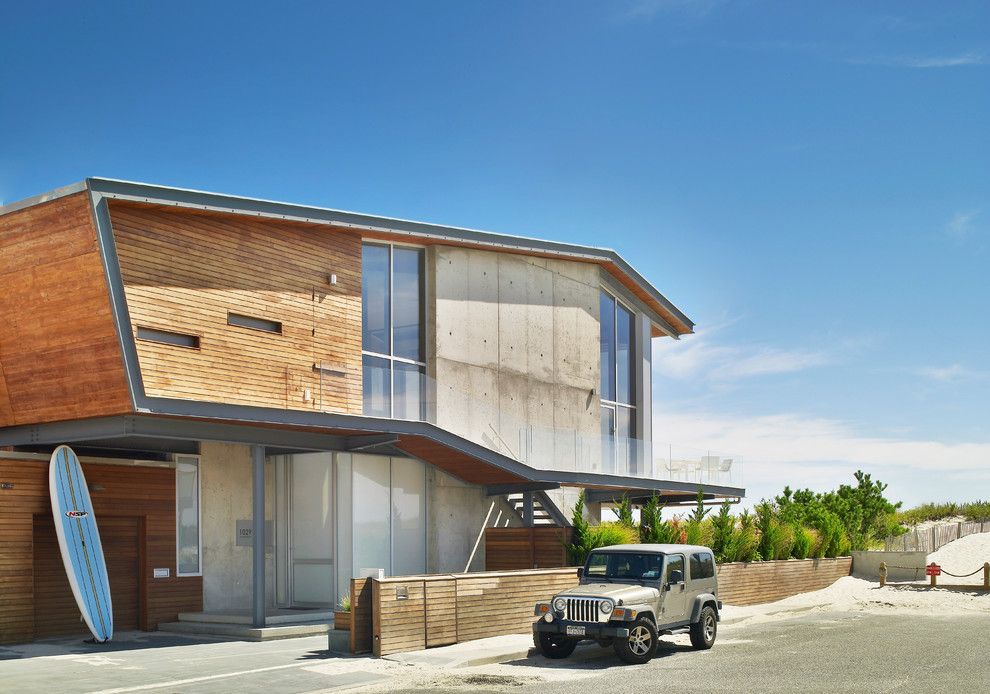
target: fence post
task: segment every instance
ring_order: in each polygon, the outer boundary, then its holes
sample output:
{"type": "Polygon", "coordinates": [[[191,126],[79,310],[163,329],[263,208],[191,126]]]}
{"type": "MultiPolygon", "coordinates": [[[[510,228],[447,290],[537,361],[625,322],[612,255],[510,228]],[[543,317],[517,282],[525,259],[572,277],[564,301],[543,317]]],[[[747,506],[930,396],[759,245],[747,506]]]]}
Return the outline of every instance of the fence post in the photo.
{"type": "Polygon", "coordinates": [[[939,548],[936,545],[936,527],[934,524],[931,528],[931,547],[930,551],[934,552],[939,548]]]}
{"type": "Polygon", "coordinates": [[[990,562],[985,562],[983,569],[984,573],[984,590],[990,591],[990,562]]]}
{"type": "Polygon", "coordinates": [[[963,523],[958,521],[957,526],[957,541],[959,538],[960,540],[963,535],[962,531],[962,527],[963,523]]]}
{"type": "Polygon", "coordinates": [[[887,574],[887,567],[885,561],[881,561],[879,568],[879,580],[881,588],[885,586],[887,574]]]}

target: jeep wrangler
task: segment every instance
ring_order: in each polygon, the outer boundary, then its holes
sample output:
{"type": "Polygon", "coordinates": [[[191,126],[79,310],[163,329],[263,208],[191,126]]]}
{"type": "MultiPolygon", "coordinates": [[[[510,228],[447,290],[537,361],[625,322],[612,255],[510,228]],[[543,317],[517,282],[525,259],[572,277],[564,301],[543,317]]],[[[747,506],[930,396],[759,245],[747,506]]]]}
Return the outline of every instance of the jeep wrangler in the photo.
{"type": "Polygon", "coordinates": [[[567,658],[581,640],[594,640],[604,647],[612,646],[620,659],[627,663],[641,664],[653,659],[658,647],[658,636],[688,632],[694,649],[710,649],[714,643],[722,605],[717,598],[717,580],[712,550],[701,546],[665,544],[634,544],[610,546],[593,550],[578,573],[580,585],[555,595],[550,601],[537,603],[533,628],[535,646],[547,658],[567,658]]]}

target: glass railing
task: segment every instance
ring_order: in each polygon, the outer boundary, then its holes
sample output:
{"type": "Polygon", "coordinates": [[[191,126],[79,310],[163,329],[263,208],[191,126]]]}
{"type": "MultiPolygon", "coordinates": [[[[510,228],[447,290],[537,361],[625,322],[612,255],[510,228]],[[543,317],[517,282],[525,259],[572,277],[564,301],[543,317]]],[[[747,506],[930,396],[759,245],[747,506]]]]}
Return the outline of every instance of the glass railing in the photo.
{"type": "MultiPolygon", "coordinates": [[[[661,440],[647,441],[635,438],[616,437],[602,433],[600,419],[583,407],[576,412],[563,411],[533,398],[512,400],[517,405],[511,411],[476,393],[472,394],[449,385],[438,384],[434,379],[422,374],[417,394],[420,406],[410,406],[397,397],[395,413],[418,413],[422,419],[539,470],[578,472],[742,487],[743,457],[726,452],[681,446],[661,440]]],[[[484,385],[479,383],[479,393],[485,393],[484,385]]]]}

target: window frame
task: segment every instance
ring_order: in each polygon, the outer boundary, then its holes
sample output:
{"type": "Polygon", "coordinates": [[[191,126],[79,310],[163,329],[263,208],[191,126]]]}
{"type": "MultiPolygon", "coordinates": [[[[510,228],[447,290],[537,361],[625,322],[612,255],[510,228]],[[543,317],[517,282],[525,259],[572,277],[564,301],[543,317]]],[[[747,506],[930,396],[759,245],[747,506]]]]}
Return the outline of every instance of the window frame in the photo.
{"type": "MultiPolygon", "coordinates": [[[[388,310],[389,314],[388,337],[388,354],[365,349],[363,342],[364,325],[362,323],[362,359],[367,356],[388,361],[389,385],[389,413],[387,418],[395,419],[395,390],[394,363],[398,362],[419,367],[425,386],[426,367],[426,247],[421,245],[372,240],[362,240],[362,251],[365,246],[376,246],[388,249],[388,310]],[[420,349],[423,356],[422,361],[394,355],[395,348],[394,339],[395,318],[394,309],[394,252],[396,248],[416,250],[419,252],[420,308],[420,349]]],[[[423,412],[423,404],[421,400],[421,417],[415,421],[422,421],[426,418],[423,412]]],[[[362,398],[365,392],[362,387],[362,398]]],[[[362,284],[364,279],[362,273],[362,284]]]]}
{"type": "Polygon", "coordinates": [[[692,552],[688,561],[691,581],[709,579],[715,577],[715,563],[713,554],[709,552],[692,552]],[[699,569],[703,566],[707,565],[711,567],[712,573],[704,576],[695,576],[694,568],[696,563],[699,569]]]}
{"type": "Polygon", "coordinates": [[[202,475],[201,456],[192,454],[174,454],[173,461],[175,468],[175,507],[176,511],[175,532],[175,577],[203,577],[203,544],[202,537],[203,533],[202,512],[202,475]],[[184,572],[180,570],[179,554],[180,550],[179,541],[179,487],[178,478],[180,465],[190,465],[190,460],[194,460],[196,469],[196,493],[197,543],[198,572],[184,572]]]}
{"type": "MultiPolygon", "coordinates": [[[[629,412],[630,420],[630,435],[625,438],[635,439],[637,434],[636,423],[636,418],[638,390],[635,386],[640,370],[635,353],[636,331],[637,333],[636,320],[637,312],[633,307],[604,285],[600,287],[600,293],[611,299],[612,319],[612,365],[616,400],[607,399],[599,392],[601,409],[612,410],[613,425],[610,436],[613,441],[617,440],[619,408],[623,408],[629,412]],[[630,345],[631,373],[630,392],[632,403],[626,403],[618,401],[619,391],[618,325],[618,310],[620,306],[631,315],[632,341],[630,345]]],[[[613,456],[618,455],[618,449],[613,449],[613,456]]],[[[605,364],[600,364],[600,368],[605,368],[605,364]]],[[[599,381],[599,391],[602,387],[599,381]]]]}

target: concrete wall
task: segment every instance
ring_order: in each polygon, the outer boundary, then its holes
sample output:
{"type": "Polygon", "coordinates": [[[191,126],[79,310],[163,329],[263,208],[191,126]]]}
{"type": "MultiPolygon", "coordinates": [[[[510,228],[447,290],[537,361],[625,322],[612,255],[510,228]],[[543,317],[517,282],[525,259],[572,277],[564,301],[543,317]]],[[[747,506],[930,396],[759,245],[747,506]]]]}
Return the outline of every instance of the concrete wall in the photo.
{"type": "Polygon", "coordinates": [[[428,286],[434,297],[428,312],[429,358],[437,386],[436,416],[439,426],[524,460],[528,444],[520,440],[520,425],[531,424],[538,429],[530,464],[551,467],[546,457],[553,457],[554,467],[574,469],[574,438],[562,436],[553,443],[549,431],[581,432],[593,437],[600,436],[600,405],[597,394],[600,379],[599,318],[600,268],[595,265],[452,247],[435,247],[428,256],[428,286]]]}
{"type": "MultiPolygon", "coordinates": [[[[250,610],[252,598],[252,547],[236,546],[236,520],[252,519],[251,455],[249,446],[204,442],[201,446],[200,468],[201,474],[201,513],[203,552],[203,611],[238,610],[250,610]]],[[[272,508],[274,497],[274,477],[272,465],[266,466],[266,520],[272,520],[272,508]]],[[[274,600],[274,582],[273,557],[269,550],[266,554],[266,588],[268,605],[272,605],[274,600]]]]}
{"type": "Polygon", "coordinates": [[[929,553],[924,551],[894,552],[866,551],[853,551],[852,556],[853,560],[852,571],[853,575],[865,579],[879,581],[879,567],[881,562],[886,562],[888,568],[887,581],[909,581],[922,580],[926,579],[925,568],[928,562],[929,553]]]}
{"type": "Polygon", "coordinates": [[[488,527],[521,527],[520,519],[502,497],[489,497],[484,494],[483,488],[467,484],[435,468],[428,468],[428,514],[427,571],[431,573],[455,573],[467,571],[484,571],[485,558],[484,529],[488,527]]]}

